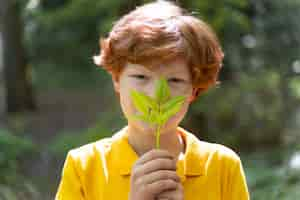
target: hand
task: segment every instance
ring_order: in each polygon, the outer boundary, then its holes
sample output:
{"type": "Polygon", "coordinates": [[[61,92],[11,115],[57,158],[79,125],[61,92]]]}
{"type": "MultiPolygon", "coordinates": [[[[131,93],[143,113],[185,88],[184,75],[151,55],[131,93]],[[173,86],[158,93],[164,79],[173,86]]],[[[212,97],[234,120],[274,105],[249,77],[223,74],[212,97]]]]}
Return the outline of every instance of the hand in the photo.
{"type": "Polygon", "coordinates": [[[154,200],[157,196],[165,191],[173,190],[177,191],[179,187],[178,186],[180,183],[180,179],[176,173],[176,162],[171,154],[164,150],[160,150],[154,149],[141,156],[135,164],[132,170],[130,181],[130,185],[129,200],[154,200]]]}
{"type": "Polygon", "coordinates": [[[183,187],[180,182],[179,184],[178,182],[178,185],[176,189],[165,191],[159,194],[156,198],[158,200],[183,200],[184,198],[183,187]]]}

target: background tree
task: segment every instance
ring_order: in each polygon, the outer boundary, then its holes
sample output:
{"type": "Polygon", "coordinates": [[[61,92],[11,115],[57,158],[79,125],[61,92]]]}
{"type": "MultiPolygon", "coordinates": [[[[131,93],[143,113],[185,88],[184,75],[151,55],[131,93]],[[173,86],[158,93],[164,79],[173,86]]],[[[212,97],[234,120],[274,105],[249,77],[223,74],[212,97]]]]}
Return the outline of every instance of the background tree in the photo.
{"type": "Polygon", "coordinates": [[[2,26],[3,46],[3,52],[4,80],[6,92],[6,111],[10,113],[14,113],[24,111],[33,111],[36,107],[34,99],[32,86],[31,83],[31,74],[29,66],[27,60],[26,61],[25,49],[23,45],[23,26],[21,16],[21,6],[18,1],[3,0],[1,3],[1,22],[2,26]]]}

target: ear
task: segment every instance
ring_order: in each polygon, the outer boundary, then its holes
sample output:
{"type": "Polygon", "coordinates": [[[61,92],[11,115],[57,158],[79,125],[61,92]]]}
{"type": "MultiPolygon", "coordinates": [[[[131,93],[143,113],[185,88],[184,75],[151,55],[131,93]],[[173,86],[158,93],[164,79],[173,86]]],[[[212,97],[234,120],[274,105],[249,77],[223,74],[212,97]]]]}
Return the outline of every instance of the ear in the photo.
{"type": "Polygon", "coordinates": [[[196,100],[197,97],[200,91],[200,89],[198,88],[193,88],[193,90],[191,96],[189,98],[189,103],[191,103],[196,100]]]}
{"type": "Polygon", "coordinates": [[[118,76],[114,74],[114,75],[111,76],[112,78],[113,83],[115,91],[119,93],[120,93],[120,77],[118,77],[118,76]]]}
{"type": "Polygon", "coordinates": [[[111,74],[112,79],[113,83],[113,84],[115,91],[119,93],[120,89],[120,84],[119,77],[118,77],[115,75],[111,74]]]}

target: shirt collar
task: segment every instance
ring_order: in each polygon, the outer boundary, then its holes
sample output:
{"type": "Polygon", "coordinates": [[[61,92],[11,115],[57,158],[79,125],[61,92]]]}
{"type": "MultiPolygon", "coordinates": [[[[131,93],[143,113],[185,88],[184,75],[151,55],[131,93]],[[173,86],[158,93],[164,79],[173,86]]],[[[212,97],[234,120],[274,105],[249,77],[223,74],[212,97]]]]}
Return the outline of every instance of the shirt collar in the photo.
{"type": "MultiPolygon", "coordinates": [[[[204,175],[205,169],[205,161],[207,158],[205,151],[202,151],[201,147],[202,147],[200,140],[196,138],[193,134],[182,128],[178,126],[177,131],[182,137],[186,145],[186,151],[184,155],[177,160],[177,172],[181,179],[181,181],[185,181],[187,176],[197,176],[204,175]]],[[[116,152],[114,155],[118,157],[117,159],[114,159],[121,175],[130,175],[132,167],[136,161],[139,157],[128,142],[128,134],[126,133],[128,126],[126,126],[118,132],[114,137],[117,137],[112,148],[112,150],[116,152]]]]}

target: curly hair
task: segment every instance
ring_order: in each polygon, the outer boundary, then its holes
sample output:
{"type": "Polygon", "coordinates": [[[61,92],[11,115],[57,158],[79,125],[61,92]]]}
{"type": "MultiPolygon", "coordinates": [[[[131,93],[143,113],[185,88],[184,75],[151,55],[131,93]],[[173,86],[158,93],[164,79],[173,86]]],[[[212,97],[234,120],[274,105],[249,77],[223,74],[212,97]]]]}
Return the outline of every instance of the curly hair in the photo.
{"type": "Polygon", "coordinates": [[[100,38],[100,54],[94,57],[95,64],[102,67],[118,79],[119,75],[122,71],[127,62],[144,65],[146,68],[151,61],[165,61],[180,56],[184,58],[187,63],[191,74],[193,86],[195,90],[194,99],[198,97],[200,93],[204,92],[213,86],[219,83],[218,79],[218,75],[221,68],[224,55],[220,46],[217,36],[207,23],[200,19],[188,13],[186,10],[171,2],[163,0],[158,0],[139,7],[124,16],[115,23],[107,38],[100,38]]]}

